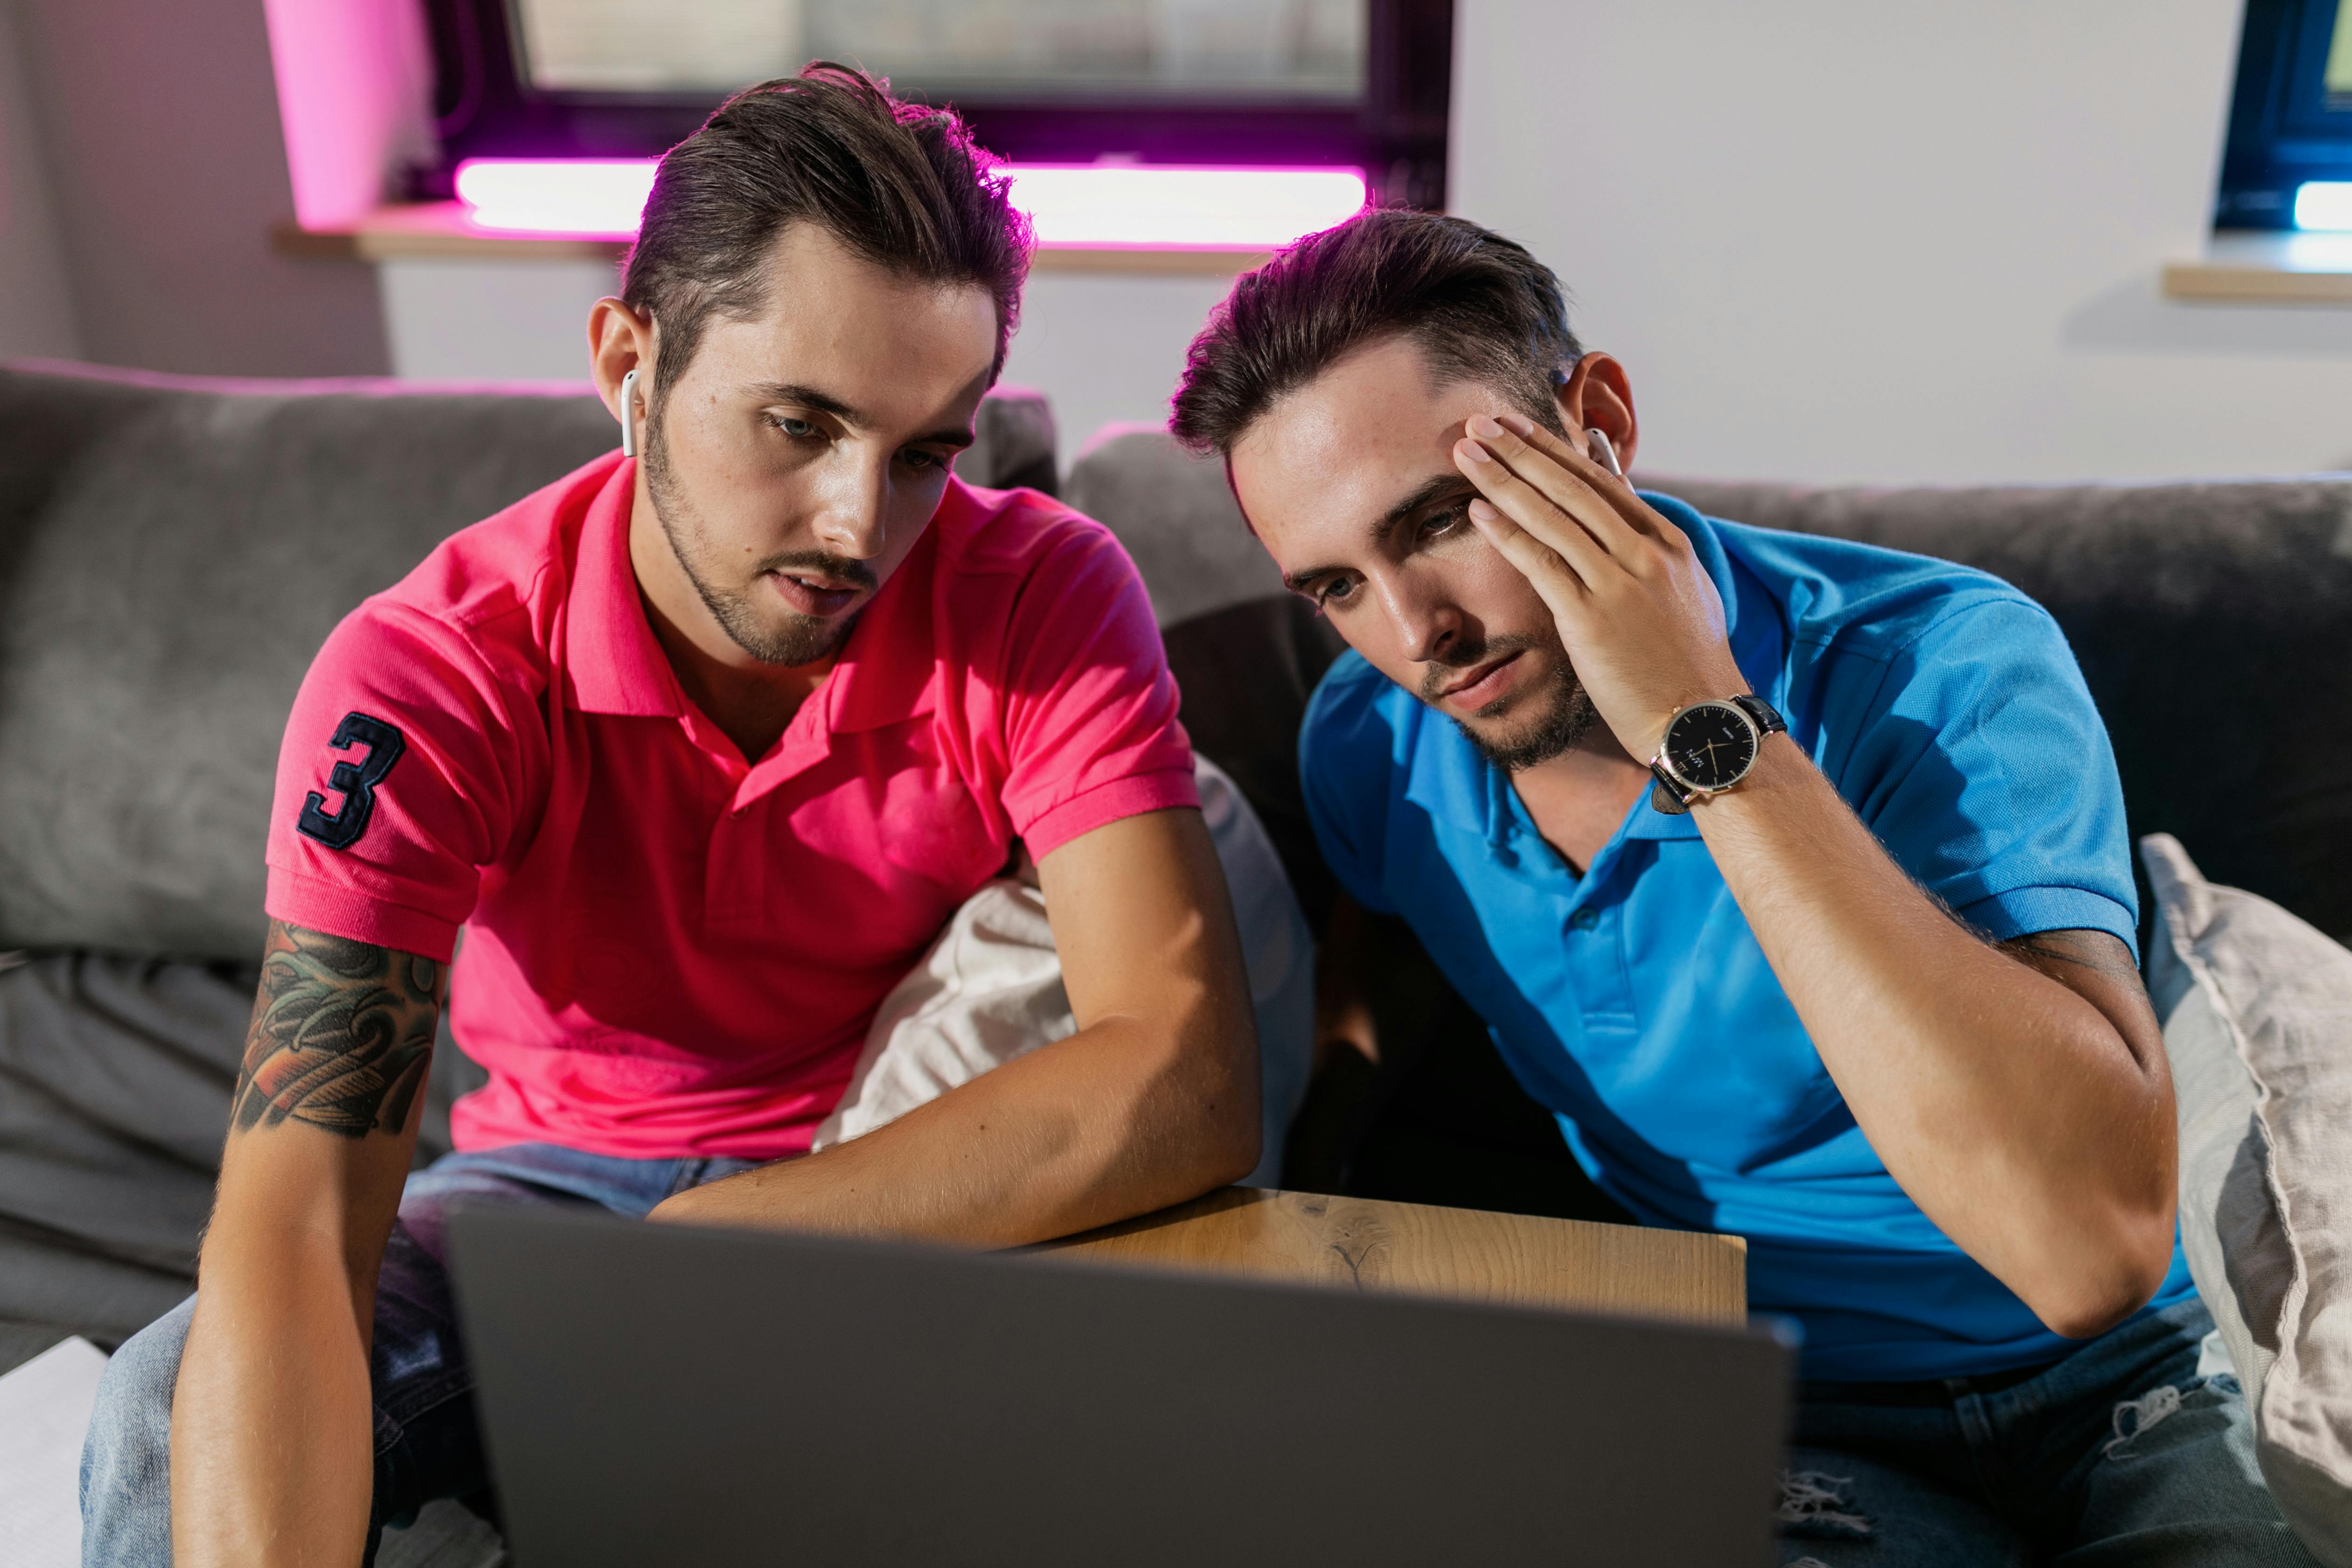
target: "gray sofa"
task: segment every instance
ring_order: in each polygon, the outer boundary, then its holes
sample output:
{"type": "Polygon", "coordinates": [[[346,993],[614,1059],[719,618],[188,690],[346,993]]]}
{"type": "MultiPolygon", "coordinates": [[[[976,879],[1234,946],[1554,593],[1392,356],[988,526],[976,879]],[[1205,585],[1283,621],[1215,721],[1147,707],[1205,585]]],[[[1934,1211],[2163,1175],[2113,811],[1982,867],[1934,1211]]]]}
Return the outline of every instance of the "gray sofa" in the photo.
{"type": "MultiPolygon", "coordinates": [[[[614,446],[614,425],[589,397],[349,384],[222,384],[21,364],[0,375],[0,1370],[77,1331],[110,1348],[187,1291],[251,994],[263,920],[261,849],[283,714],[312,652],[343,613],[408,570],[438,540],[614,446]]],[[[2261,892],[2342,940],[2352,921],[2352,477],[2160,485],[1919,490],[1829,490],[1653,479],[1717,516],[1870,540],[1985,566],[2042,600],[2065,627],[2116,741],[2134,833],[2174,833],[2215,880],[2261,892]]],[[[1280,584],[1241,523],[1217,467],[1185,457],[1159,431],[1107,432],[1076,463],[1061,490],[1119,534],[1150,584],[1198,746],[1235,777],[1268,826],[1312,920],[1332,896],[1307,830],[1292,759],[1297,719],[1337,641],[1280,584]]],[[[1394,1071],[1297,1171],[1305,1178],[1438,1201],[1507,1202],[1538,1181],[1574,1184],[1558,1139],[1442,996],[1424,999],[1423,1024],[1456,1041],[1450,1068],[1394,1071]],[[1444,1173],[1483,1156],[1496,1180],[1479,1191],[1444,1185],[1444,1173]],[[1364,1159],[1384,1138],[1412,1158],[1364,1159]]],[[[980,444],[959,467],[976,482],[1053,484],[1053,427],[1042,398],[1008,391],[986,405],[980,444]]],[[[472,1069],[441,1051],[427,1153],[446,1140],[446,1104],[472,1069]]],[[[1594,1212],[1565,1186],[1542,1212],[1594,1212]]]]}

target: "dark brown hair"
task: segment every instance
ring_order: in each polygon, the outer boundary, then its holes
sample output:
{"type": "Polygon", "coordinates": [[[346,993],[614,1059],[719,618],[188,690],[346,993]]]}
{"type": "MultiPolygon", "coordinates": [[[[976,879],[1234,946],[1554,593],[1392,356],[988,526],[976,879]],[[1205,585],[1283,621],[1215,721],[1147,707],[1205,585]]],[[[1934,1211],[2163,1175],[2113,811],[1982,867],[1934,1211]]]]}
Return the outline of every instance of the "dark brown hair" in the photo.
{"type": "Polygon", "coordinates": [[[1554,391],[1581,352],[1570,326],[1556,274],[1520,246],[1465,220],[1412,211],[1381,209],[1297,241],[1239,280],[1190,346],[1185,372],[1172,404],[1171,431],[1190,448],[1228,456],[1248,428],[1284,395],[1309,383],[1353,350],[1390,337],[1407,335],[1421,345],[1440,379],[1491,384],[1524,412],[1552,429],[1560,427],[1554,391]]]}
{"type": "Polygon", "coordinates": [[[1009,182],[953,111],[896,101],[883,83],[854,68],[821,60],[799,74],[743,89],[725,101],[701,127],[662,158],[625,269],[622,299],[656,322],[660,344],[653,397],[656,403],[691,362],[711,312],[752,316],[763,307],[763,261],[784,226],[803,220],[818,224],[856,255],[884,268],[923,281],[985,286],[995,300],[999,326],[995,369],[1001,370],[1028,267],[1031,239],[1027,220],[1008,201],[1009,182]]]}

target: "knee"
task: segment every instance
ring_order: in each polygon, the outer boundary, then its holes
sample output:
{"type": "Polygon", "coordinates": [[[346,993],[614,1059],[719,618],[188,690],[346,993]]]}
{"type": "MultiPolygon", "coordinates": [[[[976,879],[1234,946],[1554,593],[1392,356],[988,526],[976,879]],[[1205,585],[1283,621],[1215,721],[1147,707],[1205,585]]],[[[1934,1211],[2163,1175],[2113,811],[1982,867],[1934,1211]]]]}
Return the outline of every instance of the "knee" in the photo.
{"type": "Polygon", "coordinates": [[[99,1384],[82,1458],[80,1487],[87,1547],[100,1550],[86,1561],[131,1563],[147,1560],[135,1547],[159,1539],[168,1546],[170,1432],[173,1398],[194,1299],[191,1298],[126,1342],[109,1362],[99,1384]],[[105,1549],[109,1542],[128,1549],[112,1555],[105,1549]]]}

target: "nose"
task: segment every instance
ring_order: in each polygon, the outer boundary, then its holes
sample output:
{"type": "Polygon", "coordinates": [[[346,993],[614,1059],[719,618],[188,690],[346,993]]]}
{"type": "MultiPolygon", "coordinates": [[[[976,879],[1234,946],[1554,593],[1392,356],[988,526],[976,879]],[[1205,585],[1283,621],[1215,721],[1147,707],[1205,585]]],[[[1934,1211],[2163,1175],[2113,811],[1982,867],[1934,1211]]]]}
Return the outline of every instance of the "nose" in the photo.
{"type": "Polygon", "coordinates": [[[1464,622],[1460,612],[1448,596],[1433,592],[1432,584],[1407,570],[1384,572],[1372,579],[1370,584],[1398,640],[1400,650],[1410,662],[1424,663],[1442,658],[1461,635],[1464,622]]]}
{"type": "Polygon", "coordinates": [[[842,468],[816,521],[815,532],[826,548],[851,560],[868,560],[879,555],[884,549],[890,497],[889,454],[874,456],[862,452],[848,452],[840,458],[842,468]]]}

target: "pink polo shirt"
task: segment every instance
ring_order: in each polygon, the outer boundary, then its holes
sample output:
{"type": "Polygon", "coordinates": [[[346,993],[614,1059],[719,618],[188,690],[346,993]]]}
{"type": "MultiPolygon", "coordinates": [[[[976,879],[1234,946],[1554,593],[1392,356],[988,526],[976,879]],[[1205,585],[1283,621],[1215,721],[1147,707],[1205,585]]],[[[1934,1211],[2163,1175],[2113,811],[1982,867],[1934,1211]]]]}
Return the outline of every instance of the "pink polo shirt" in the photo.
{"type": "Polygon", "coordinates": [[[863,613],[836,665],[770,752],[752,764],[686,699],[647,622],[625,545],[635,464],[606,457],[446,541],[397,586],[367,601],[331,634],[302,683],[282,747],[268,847],[268,914],[289,923],[445,960],[466,927],[452,980],[452,1029],[491,1081],[456,1107],[458,1148],[540,1141],[614,1155],[779,1157],[801,1151],[842,1094],[874,1011],[961,903],[1003,866],[1016,837],[1037,857],[1115,818],[1197,802],[1177,697],[1145,593],[1130,562],[1103,527],[1034,492],[979,490],[952,479],[924,538],[863,613]]]}

